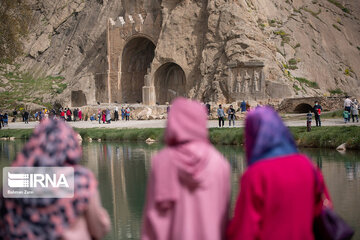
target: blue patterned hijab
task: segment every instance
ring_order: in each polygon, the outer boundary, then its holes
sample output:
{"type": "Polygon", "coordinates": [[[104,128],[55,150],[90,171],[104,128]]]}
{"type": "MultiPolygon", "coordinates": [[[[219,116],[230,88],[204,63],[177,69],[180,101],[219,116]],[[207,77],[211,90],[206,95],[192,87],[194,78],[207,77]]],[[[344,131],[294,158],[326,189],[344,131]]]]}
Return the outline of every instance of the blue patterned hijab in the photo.
{"type": "Polygon", "coordinates": [[[284,155],[292,154],[298,152],[293,138],[290,132],[274,109],[270,107],[259,107],[249,113],[248,113],[245,124],[245,140],[246,158],[248,166],[249,166],[259,161],[284,155]]]}

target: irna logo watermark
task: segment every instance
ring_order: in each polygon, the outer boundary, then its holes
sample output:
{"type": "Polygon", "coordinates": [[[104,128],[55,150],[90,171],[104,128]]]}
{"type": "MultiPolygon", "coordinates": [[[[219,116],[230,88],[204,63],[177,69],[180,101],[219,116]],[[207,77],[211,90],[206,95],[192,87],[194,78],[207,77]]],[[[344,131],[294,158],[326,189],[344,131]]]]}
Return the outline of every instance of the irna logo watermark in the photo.
{"type": "Polygon", "coordinates": [[[7,198],[69,198],[73,197],[74,191],[74,169],[71,167],[5,167],[3,170],[3,196],[7,198]]]}

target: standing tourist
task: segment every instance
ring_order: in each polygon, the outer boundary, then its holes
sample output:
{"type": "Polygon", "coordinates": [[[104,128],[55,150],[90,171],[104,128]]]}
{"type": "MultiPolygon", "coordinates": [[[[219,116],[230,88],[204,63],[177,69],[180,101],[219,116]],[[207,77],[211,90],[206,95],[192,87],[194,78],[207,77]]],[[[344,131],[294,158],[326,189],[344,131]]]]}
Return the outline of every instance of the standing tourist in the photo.
{"type": "Polygon", "coordinates": [[[311,110],[310,110],[307,115],[307,132],[310,132],[311,130],[312,115],[312,114],[311,110]]]}
{"type": "Polygon", "coordinates": [[[319,101],[315,101],[315,104],[313,108],[315,119],[316,123],[316,127],[317,126],[321,127],[321,120],[320,116],[321,114],[322,108],[318,102],[319,101]]]}
{"type": "Polygon", "coordinates": [[[169,102],[166,102],[166,106],[167,106],[166,110],[167,114],[169,113],[170,109],[169,102]]]}
{"type": "Polygon", "coordinates": [[[64,122],[65,120],[65,114],[64,110],[63,111],[61,108],[60,117],[64,122]]]}
{"type": "Polygon", "coordinates": [[[79,122],[80,121],[82,121],[82,112],[80,108],[78,111],[79,122]]]}
{"type": "Polygon", "coordinates": [[[104,125],[106,121],[106,112],[104,109],[102,112],[102,119],[104,125]]]}
{"type": "Polygon", "coordinates": [[[99,107],[98,112],[98,118],[99,124],[101,124],[101,120],[102,114],[101,115],[101,110],[99,107]]]}
{"type": "Polygon", "coordinates": [[[25,124],[28,124],[29,122],[29,115],[30,115],[28,111],[27,113],[26,109],[23,115],[24,120],[25,124]]]}
{"type": "Polygon", "coordinates": [[[233,105],[230,105],[230,109],[229,107],[228,111],[229,127],[231,126],[231,120],[233,123],[233,127],[235,127],[235,108],[234,110],[233,105]]]}
{"type": "Polygon", "coordinates": [[[5,114],[3,116],[3,125],[6,126],[8,125],[8,115],[5,111],[5,114]]]}
{"type": "Polygon", "coordinates": [[[12,122],[16,122],[17,114],[17,112],[16,107],[13,112],[13,118],[12,122]]]}
{"type": "Polygon", "coordinates": [[[359,112],[358,107],[359,109],[359,107],[358,103],[356,99],[354,99],[354,101],[352,103],[351,108],[351,112],[352,122],[355,122],[355,118],[357,123],[358,122],[359,122],[358,116],[359,112]]]}
{"type": "Polygon", "coordinates": [[[217,110],[217,114],[219,122],[219,128],[224,126],[224,120],[225,114],[223,108],[222,110],[222,105],[220,104],[218,109],[217,110]]]}
{"type": "Polygon", "coordinates": [[[208,103],[206,103],[206,105],[208,116],[210,116],[211,112],[211,105],[208,103]]]}
{"type": "Polygon", "coordinates": [[[119,120],[119,114],[118,107],[116,107],[114,113],[114,120],[117,121],[119,120]]]}
{"type": "Polygon", "coordinates": [[[246,112],[247,106],[246,102],[244,101],[246,100],[243,100],[240,105],[241,111],[241,113],[246,112]]]}
{"type": "Polygon", "coordinates": [[[42,110],[41,109],[38,113],[39,121],[40,122],[43,120],[44,116],[44,114],[42,110]]]}
{"type": "Polygon", "coordinates": [[[126,114],[126,121],[129,121],[130,117],[130,109],[131,108],[127,107],[125,112],[126,114]]]}
{"type": "Polygon", "coordinates": [[[43,121],[34,131],[33,135],[14,161],[11,167],[62,167],[67,166],[73,167],[74,171],[74,196],[71,198],[48,199],[50,198],[4,198],[1,193],[0,202],[0,210],[1,214],[0,223],[0,239],[94,239],[101,239],[110,229],[110,222],[108,214],[102,206],[97,188],[97,181],[92,172],[79,164],[82,155],[82,151],[77,139],[76,134],[72,128],[62,121],[49,119],[43,121]]]}
{"type": "Polygon", "coordinates": [[[0,112],[0,128],[3,127],[4,127],[3,115],[1,111],[0,112]]]}
{"type": "Polygon", "coordinates": [[[314,217],[320,214],[323,204],[321,197],[322,193],[329,200],[328,193],[321,174],[306,156],[298,153],[295,143],[288,129],[274,110],[269,107],[260,107],[249,113],[245,123],[245,144],[247,169],[241,178],[240,191],[236,204],[234,216],[227,229],[227,239],[234,240],[254,240],[258,239],[281,240],[314,240],[313,223],[314,217]]]}
{"type": "Polygon", "coordinates": [[[351,112],[351,108],[352,102],[350,98],[348,97],[350,96],[346,96],[346,99],[344,101],[344,108],[347,112],[348,110],[349,115],[348,113],[348,122],[350,122],[351,112]]]}
{"type": "Polygon", "coordinates": [[[3,116],[0,110],[0,129],[3,128],[3,116]]]}
{"type": "Polygon", "coordinates": [[[345,123],[350,122],[349,117],[350,119],[350,113],[346,110],[344,109],[343,113],[344,123],[347,124],[345,123]]]}
{"type": "Polygon", "coordinates": [[[111,113],[109,109],[107,107],[106,112],[106,121],[109,125],[111,122],[111,113]]]}
{"type": "Polygon", "coordinates": [[[165,132],[165,139],[166,147],[157,154],[152,160],[152,168],[148,181],[146,201],[143,217],[143,222],[141,240],[219,240],[225,238],[225,229],[228,218],[228,210],[230,198],[230,169],[228,161],[211,145],[208,137],[206,108],[197,102],[178,97],[173,103],[170,111],[165,132]]]}
{"type": "Polygon", "coordinates": [[[247,101],[246,104],[246,110],[248,113],[251,109],[251,107],[249,103],[247,101]]]}
{"type": "Polygon", "coordinates": [[[123,121],[125,119],[125,115],[126,115],[124,107],[122,107],[121,110],[121,115],[123,121]]]}
{"type": "Polygon", "coordinates": [[[71,112],[70,108],[67,108],[66,114],[67,116],[67,121],[71,121],[72,111],[71,112]]]}
{"type": "Polygon", "coordinates": [[[77,120],[78,114],[78,110],[76,107],[73,112],[73,117],[74,117],[73,121],[75,122],[77,120]]]}

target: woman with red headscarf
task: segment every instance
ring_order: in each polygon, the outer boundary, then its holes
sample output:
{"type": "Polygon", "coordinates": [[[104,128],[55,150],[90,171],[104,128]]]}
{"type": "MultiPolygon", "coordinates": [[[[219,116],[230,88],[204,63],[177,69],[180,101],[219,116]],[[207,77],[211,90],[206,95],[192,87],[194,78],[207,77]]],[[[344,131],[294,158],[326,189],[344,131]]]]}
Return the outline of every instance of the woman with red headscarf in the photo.
{"type": "Polygon", "coordinates": [[[152,168],[148,182],[146,203],[143,218],[142,235],[141,239],[146,240],[152,239],[161,240],[169,239],[174,240],[212,240],[225,239],[225,229],[228,218],[228,209],[230,198],[230,169],[229,164],[226,160],[211,144],[208,138],[207,121],[207,113],[206,108],[197,102],[178,97],[173,103],[169,112],[165,137],[166,147],[152,159],[152,168]]]}
{"type": "Polygon", "coordinates": [[[97,182],[91,171],[83,167],[78,164],[82,155],[82,151],[77,139],[76,135],[73,129],[64,122],[56,119],[47,119],[42,122],[34,131],[30,139],[18,155],[11,167],[74,167],[74,194],[73,198],[8,198],[0,197],[0,239],[83,239],[101,239],[110,229],[110,222],[106,211],[102,208],[99,195],[97,188],[97,182]]]}
{"type": "Polygon", "coordinates": [[[325,195],[329,197],[321,174],[306,156],[298,153],[295,143],[289,131],[275,111],[269,107],[259,107],[253,111],[249,112],[245,124],[245,146],[248,168],[241,179],[240,193],[237,200],[234,216],[227,230],[227,239],[246,240],[313,240],[313,219],[322,211],[322,204],[318,185],[322,185],[325,195]]]}

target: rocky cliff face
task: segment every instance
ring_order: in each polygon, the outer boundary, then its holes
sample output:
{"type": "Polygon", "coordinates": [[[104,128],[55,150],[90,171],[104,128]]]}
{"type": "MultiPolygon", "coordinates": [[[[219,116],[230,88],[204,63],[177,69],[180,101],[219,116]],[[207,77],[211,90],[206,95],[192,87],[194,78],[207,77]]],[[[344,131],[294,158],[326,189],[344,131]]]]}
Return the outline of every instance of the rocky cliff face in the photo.
{"type": "Polygon", "coordinates": [[[81,91],[85,95],[87,104],[108,101],[107,64],[107,24],[109,17],[114,19],[127,13],[159,8],[162,15],[161,31],[151,66],[155,66],[167,59],[177,63],[188,73],[187,86],[187,96],[207,101],[230,102],[240,99],[234,97],[234,90],[229,81],[233,74],[229,69],[233,66],[253,61],[262,62],[265,84],[264,94],[258,99],[280,99],[286,97],[294,97],[324,95],[340,91],[359,96],[360,56],[360,2],[356,0],[337,1],[333,0],[213,0],[136,0],[66,0],[62,1],[32,0],[32,7],[36,21],[29,36],[25,41],[25,56],[18,60],[22,70],[45,76],[62,76],[68,85],[64,92],[55,98],[49,97],[48,101],[56,101],[64,105],[71,104],[71,92],[81,91]]]}

